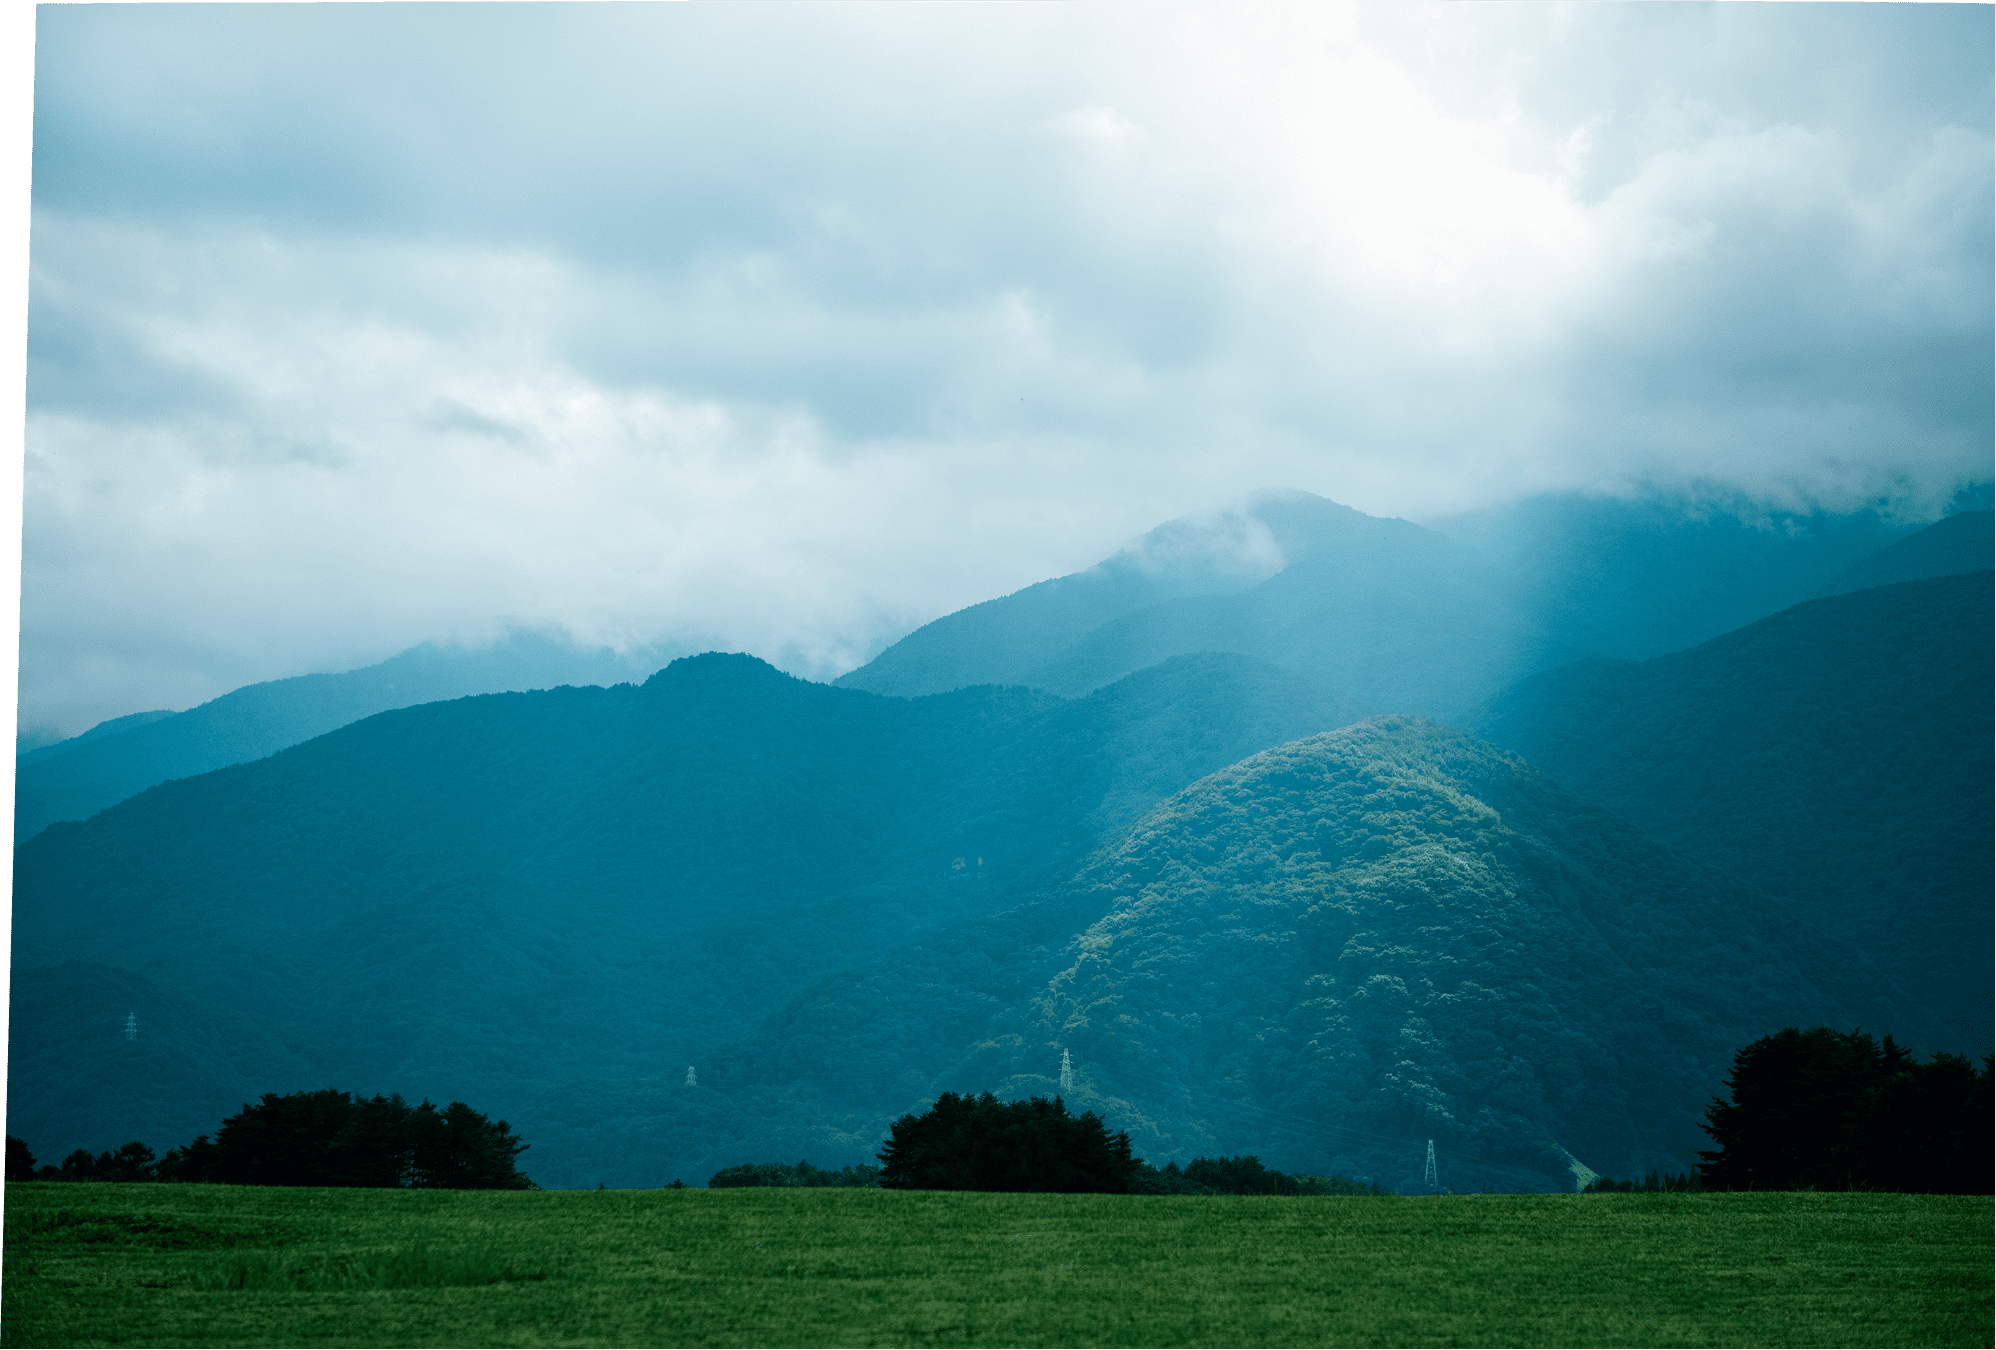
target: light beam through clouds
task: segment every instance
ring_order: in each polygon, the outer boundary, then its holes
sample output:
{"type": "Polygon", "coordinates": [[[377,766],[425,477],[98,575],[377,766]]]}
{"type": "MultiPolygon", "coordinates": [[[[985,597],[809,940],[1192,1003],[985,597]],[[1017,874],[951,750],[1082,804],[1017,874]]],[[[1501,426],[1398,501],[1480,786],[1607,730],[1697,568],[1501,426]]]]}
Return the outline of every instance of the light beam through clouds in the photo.
{"type": "Polygon", "coordinates": [[[921,620],[1092,562],[1158,521],[1276,483],[1415,519],[1547,490],[1721,489],[1833,510],[1877,500],[1918,518],[1991,471],[1991,13],[1984,6],[51,6],[40,10],[23,595],[22,721],[83,727],[143,707],[183,707],[252,680],[363,664],[425,639],[475,641],[513,623],[618,644],[682,637],[755,652],[806,676],[831,677],[921,620]]]}

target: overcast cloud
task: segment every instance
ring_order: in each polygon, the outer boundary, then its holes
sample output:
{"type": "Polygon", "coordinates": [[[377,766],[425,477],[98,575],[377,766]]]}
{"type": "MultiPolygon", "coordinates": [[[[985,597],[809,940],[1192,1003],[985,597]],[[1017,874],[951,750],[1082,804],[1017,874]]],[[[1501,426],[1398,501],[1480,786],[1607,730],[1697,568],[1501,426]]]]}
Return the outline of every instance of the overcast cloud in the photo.
{"type": "Polygon", "coordinates": [[[517,623],[617,644],[691,637],[829,678],[919,621],[1090,563],[1161,520],[1269,485],[1298,486],[1374,513],[1426,517],[1548,489],[1726,486],[1786,504],[1885,502],[1917,518],[1991,472],[1992,12],[1988,5],[1393,5],[518,6],[46,6],[39,11],[22,627],[22,721],[70,731],[138,708],[187,706],[252,680],[366,664],[423,639],[474,641],[517,623]]]}

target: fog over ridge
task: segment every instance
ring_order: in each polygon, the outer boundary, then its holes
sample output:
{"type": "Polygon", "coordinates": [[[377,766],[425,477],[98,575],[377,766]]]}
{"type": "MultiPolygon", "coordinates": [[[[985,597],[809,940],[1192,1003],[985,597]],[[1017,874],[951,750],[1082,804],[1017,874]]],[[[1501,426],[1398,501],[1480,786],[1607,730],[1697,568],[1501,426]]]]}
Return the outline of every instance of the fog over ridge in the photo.
{"type": "MultiPolygon", "coordinates": [[[[1158,525],[1273,484],[1424,522],[1545,492],[1640,494],[1779,510],[1880,508],[1922,522],[1991,470],[1991,12],[1983,6],[1394,7],[817,9],[463,5],[447,7],[44,7],[39,17],[20,715],[68,731],[143,708],[184,708],[251,681],[369,664],[422,641],[481,643],[515,627],[621,648],[693,636],[825,680],[937,615],[1095,564],[1158,525]]],[[[1282,552],[1249,528],[1238,561],[1261,574],[1282,552]]]]}

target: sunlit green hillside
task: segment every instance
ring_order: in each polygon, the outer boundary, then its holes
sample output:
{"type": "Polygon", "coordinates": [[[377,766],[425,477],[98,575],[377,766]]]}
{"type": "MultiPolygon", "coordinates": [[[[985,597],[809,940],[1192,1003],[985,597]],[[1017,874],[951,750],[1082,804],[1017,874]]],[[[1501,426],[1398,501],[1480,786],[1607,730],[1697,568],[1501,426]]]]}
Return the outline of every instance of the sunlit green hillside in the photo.
{"type": "Polygon", "coordinates": [[[1471,736],[1413,718],[1381,718],[1270,750],[1204,779],[1156,808],[1066,885],[1004,915],[946,928],[820,982],[743,1040],[714,1079],[728,1110],[667,1090],[647,1098],[652,1138],[718,1140],[727,1161],[861,1148],[937,1090],[1055,1093],[1063,1050],[1075,1066],[1069,1101],[1099,1111],[1153,1161],[1258,1152],[1290,1170],[1353,1175],[1396,1188],[1418,1187],[1430,1138],[1452,1186],[1547,1189],[1574,1185],[1573,1159],[1608,1174],[1685,1169],[1705,1139],[1695,1126],[1737,1046],[1771,1025],[1891,1021],[1915,996],[1882,983],[1862,952],[1811,935],[1783,902],[1763,903],[1471,736]],[[781,1132],[786,1120],[819,1122],[816,1135],[781,1132]]]}

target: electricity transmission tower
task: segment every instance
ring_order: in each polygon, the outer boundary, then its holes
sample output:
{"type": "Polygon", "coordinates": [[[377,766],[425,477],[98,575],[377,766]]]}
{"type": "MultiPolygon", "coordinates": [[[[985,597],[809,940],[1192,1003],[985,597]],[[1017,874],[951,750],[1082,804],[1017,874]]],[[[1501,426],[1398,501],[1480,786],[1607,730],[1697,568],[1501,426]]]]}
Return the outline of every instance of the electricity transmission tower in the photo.
{"type": "Polygon", "coordinates": [[[136,1041],[138,1025],[135,1013],[128,1013],[124,1028],[125,1038],[129,1041],[136,1041]]]}
{"type": "Polygon", "coordinates": [[[685,1080],[685,1085],[690,1087],[697,1086],[697,1078],[695,1072],[694,1066],[689,1065],[687,1069],[685,1080]]]}
{"type": "Polygon", "coordinates": [[[1062,1093],[1071,1092],[1073,1088],[1073,1079],[1070,1053],[1067,1049],[1063,1049],[1059,1080],[1062,1093]]]}
{"type": "Polygon", "coordinates": [[[1434,1148],[1432,1139],[1428,1139],[1426,1159],[1423,1182],[1430,1188],[1431,1192],[1438,1192],[1439,1188],[1434,1148]]]}

